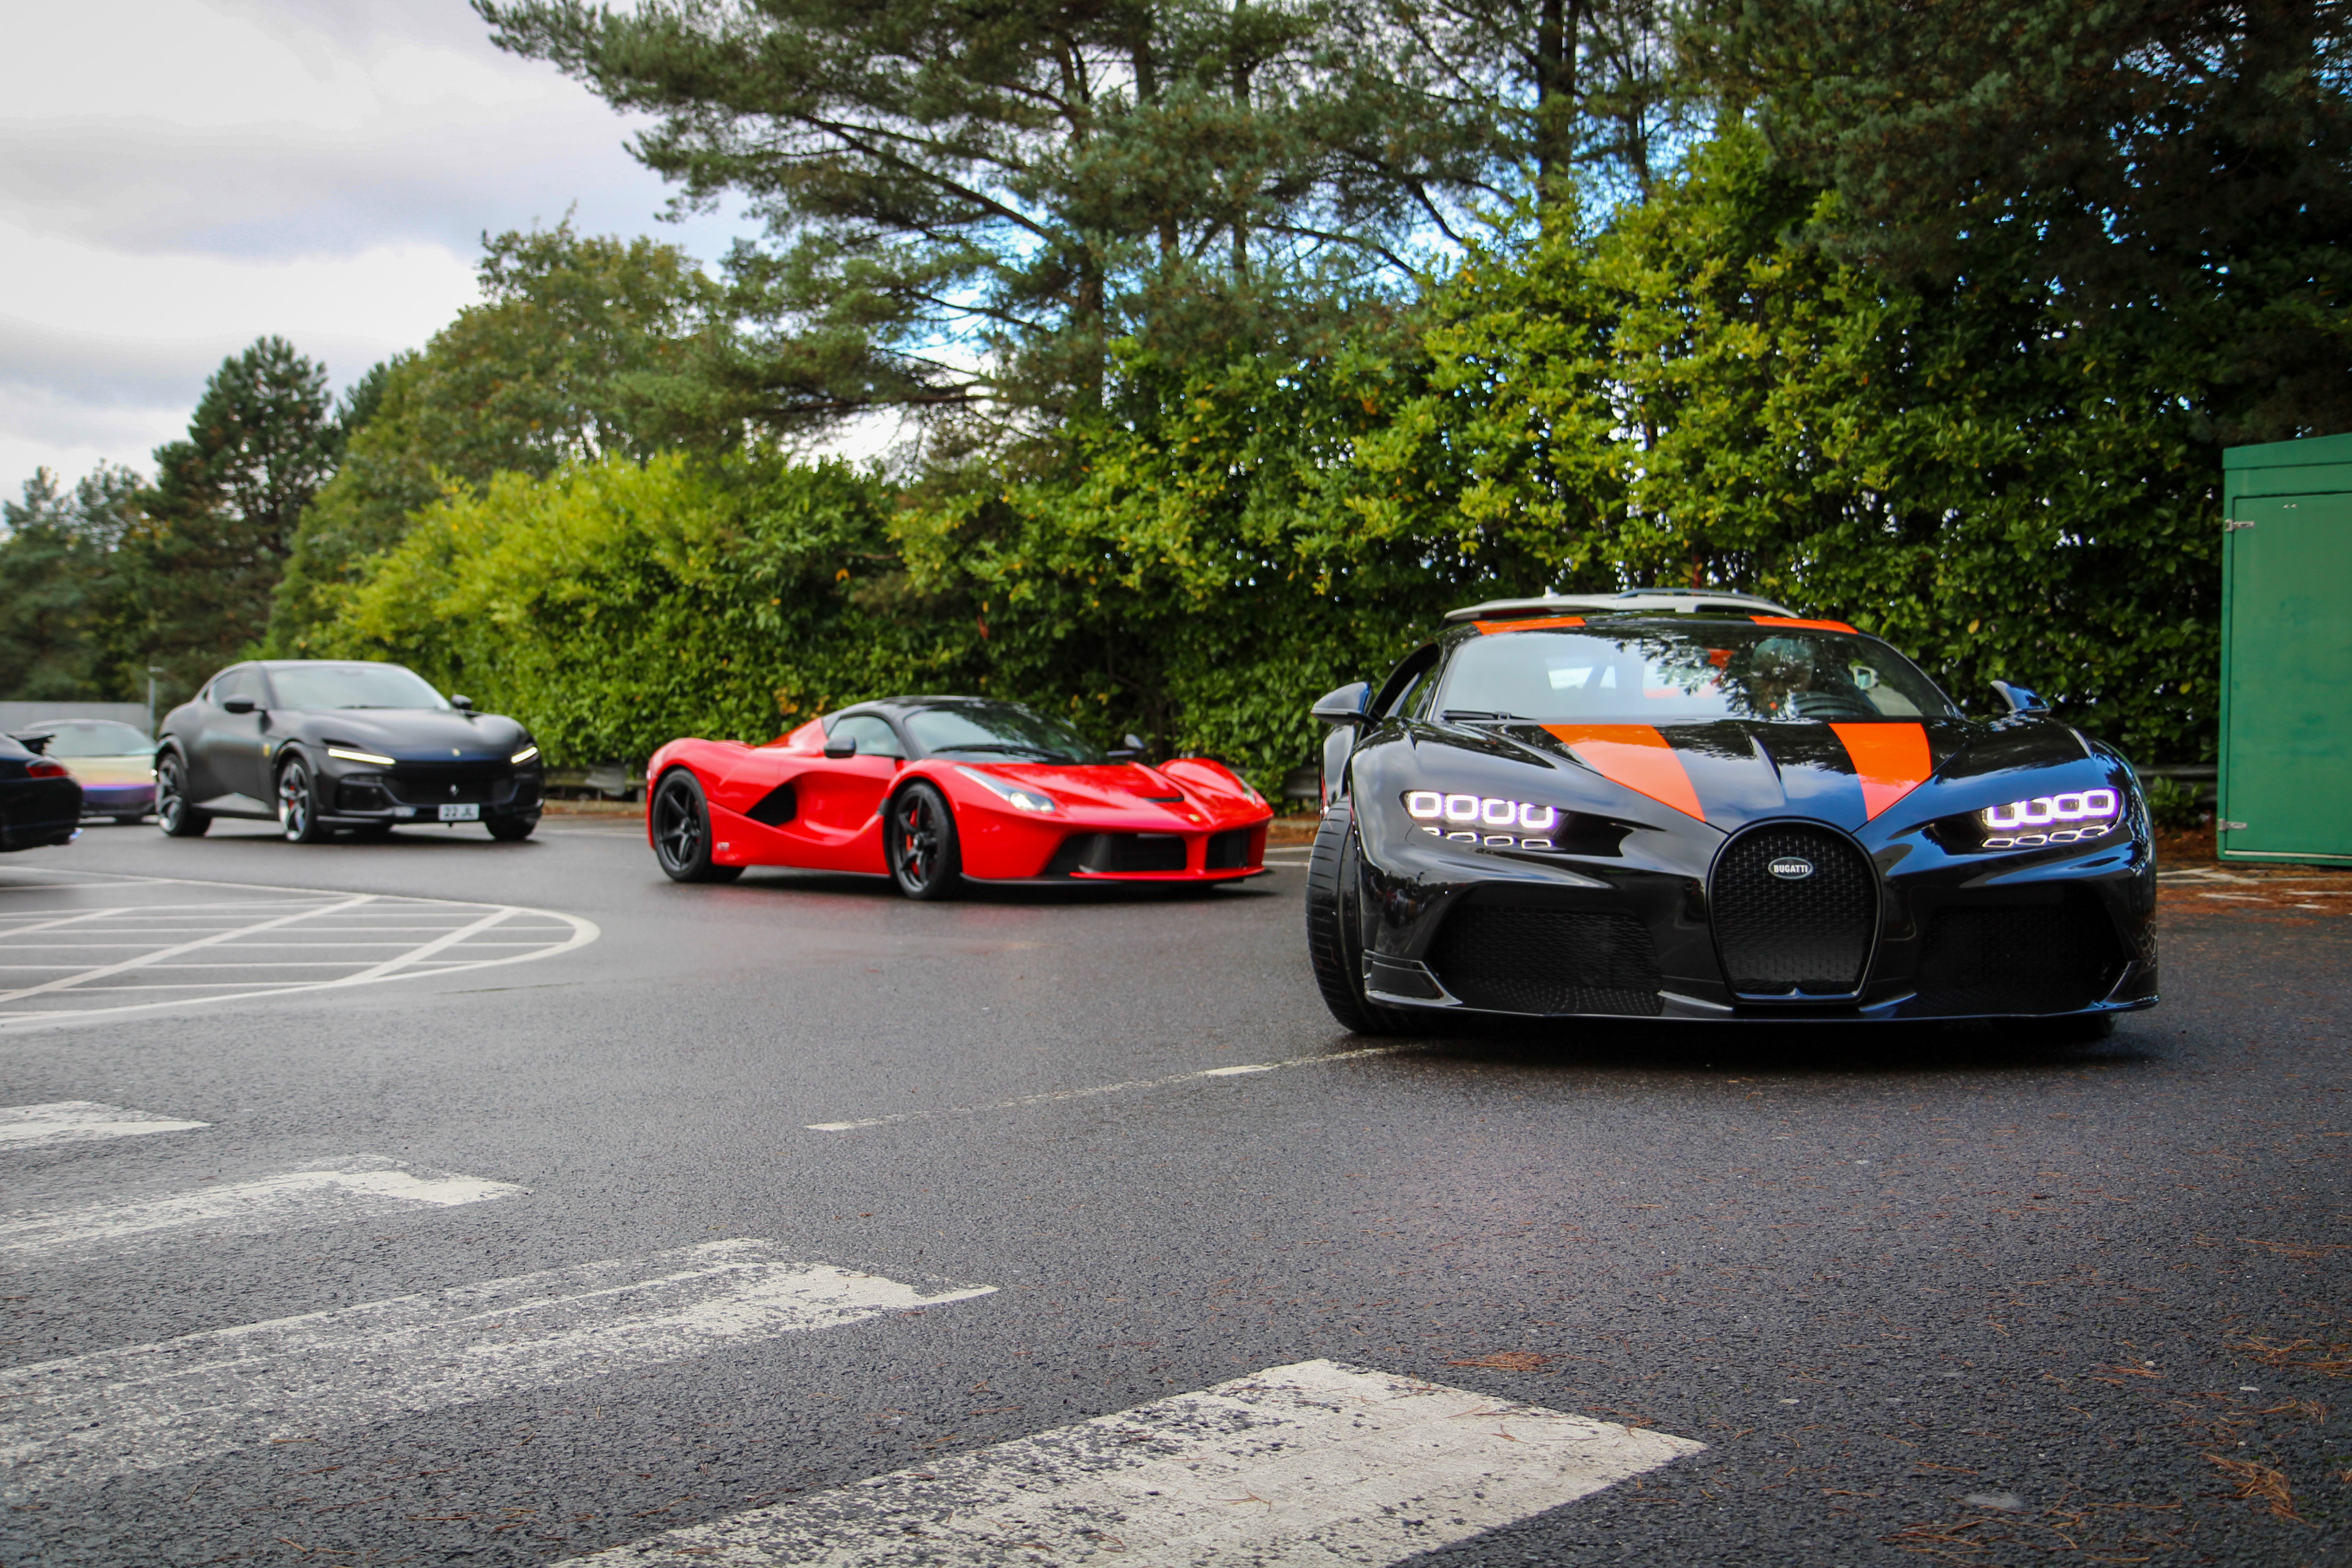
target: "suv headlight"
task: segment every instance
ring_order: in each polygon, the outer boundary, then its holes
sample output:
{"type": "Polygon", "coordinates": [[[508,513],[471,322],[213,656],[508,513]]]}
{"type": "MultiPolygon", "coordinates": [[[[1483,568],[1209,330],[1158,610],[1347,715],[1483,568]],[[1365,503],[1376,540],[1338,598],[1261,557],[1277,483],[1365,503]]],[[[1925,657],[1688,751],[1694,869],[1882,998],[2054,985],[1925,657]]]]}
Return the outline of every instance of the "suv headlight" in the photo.
{"type": "Polygon", "coordinates": [[[2013,802],[1978,812],[1977,820],[1986,834],[1981,842],[1984,848],[2026,847],[2080,841],[2101,837],[2115,826],[2121,814],[2122,797],[2113,789],[2100,788],[2013,802]]]}
{"type": "Polygon", "coordinates": [[[1403,802],[1407,814],[1423,831],[1455,841],[1498,847],[1552,848],[1550,834],[1558,826],[1559,814],[1554,806],[1499,797],[1417,790],[1405,793],[1403,802]]]}

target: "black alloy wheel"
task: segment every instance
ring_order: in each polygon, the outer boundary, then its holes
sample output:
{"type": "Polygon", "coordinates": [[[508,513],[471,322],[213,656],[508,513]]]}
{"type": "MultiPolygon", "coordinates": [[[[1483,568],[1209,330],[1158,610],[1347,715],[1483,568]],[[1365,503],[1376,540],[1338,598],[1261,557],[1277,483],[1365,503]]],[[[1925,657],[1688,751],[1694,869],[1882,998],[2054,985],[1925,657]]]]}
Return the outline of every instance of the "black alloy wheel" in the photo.
{"type": "Polygon", "coordinates": [[[708,806],[701,786],[691,772],[680,767],[664,777],[651,806],[652,837],[658,864],[669,879],[683,883],[730,882],[741,875],[743,868],[712,864],[708,806]]]}
{"type": "Polygon", "coordinates": [[[489,818],[486,824],[488,831],[494,839],[502,842],[519,842],[530,837],[538,824],[535,818],[489,818]]]}
{"type": "Polygon", "coordinates": [[[210,817],[189,804],[186,794],[185,764],[175,752],[165,752],[157,763],[155,814],[160,829],[165,836],[192,837],[204,836],[210,826],[210,817]]]}
{"type": "Polygon", "coordinates": [[[901,892],[912,900],[926,900],[952,897],[961,883],[961,858],[956,827],[948,801],[935,785],[918,780],[893,801],[887,820],[886,846],[890,872],[901,892]]]}
{"type": "Polygon", "coordinates": [[[284,837],[290,843],[315,844],[330,840],[332,831],[320,824],[315,786],[307,768],[299,758],[286,762],[278,771],[277,791],[278,819],[284,837]]]}
{"type": "Polygon", "coordinates": [[[1306,900],[1307,928],[1310,959],[1318,987],[1332,1016],[1352,1033],[1375,1036],[1405,1033],[1411,1026],[1400,1012],[1370,1002],[1365,994],[1362,975],[1363,962],[1357,887],[1360,858],[1349,806],[1340,805],[1326,809],[1310,856],[1306,900]]]}

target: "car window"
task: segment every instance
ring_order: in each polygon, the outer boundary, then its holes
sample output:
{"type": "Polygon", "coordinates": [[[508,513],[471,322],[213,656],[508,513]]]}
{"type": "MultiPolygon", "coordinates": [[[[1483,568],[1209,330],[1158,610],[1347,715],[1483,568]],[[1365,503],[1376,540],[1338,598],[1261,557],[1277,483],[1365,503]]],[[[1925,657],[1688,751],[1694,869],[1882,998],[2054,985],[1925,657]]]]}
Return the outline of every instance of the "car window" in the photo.
{"type": "Polygon", "coordinates": [[[836,720],[828,732],[828,739],[836,742],[845,739],[855,742],[858,754],[897,758],[904,756],[904,750],[888,723],[879,716],[869,714],[848,715],[836,720]]]}
{"type": "Polygon", "coordinates": [[[116,721],[64,721],[44,727],[52,737],[46,753],[56,758],[144,755],[155,749],[145,735],[134,727],[116,721]]]}
{"type": "Polygon", "coordinates": [[[1885,644],[1853,634],[1818,629],[1720,623],[1666,627],[1653,624],[1618,628],[1509,632],[1471,638],[1456,646],[1443,681],[1437,706],[1454,717],[1517,719],[1536,721],[1675,721],[1730,718],[1789,722],[1857,721],[1957,716],[1957,710],[1927,676],[1885,644]]]}
{"type": "Polygon", "coordinates": [[[281,666],[270,673],[279,706],[306,712],[347,709],[446,710],[450,706],[430,684],[404,667],[382,662],[281,666]]]}
{"type": "Polygon", "coordinates": [[[215,706],[235,696],[250,697],[259,703],[262,694],[257,674],[250,667],[230,670],[215,679],[208,699],[215,706]]]}
{"type": "Polygon", "coordinates": [[[908,718],[907,724],[916,742],[929,753],[1060,763],[1099,763],[1108,761],[1103,750],[1064,723],[1019,704],[1005,702],[970,702],[918,710],[908,718]]]}

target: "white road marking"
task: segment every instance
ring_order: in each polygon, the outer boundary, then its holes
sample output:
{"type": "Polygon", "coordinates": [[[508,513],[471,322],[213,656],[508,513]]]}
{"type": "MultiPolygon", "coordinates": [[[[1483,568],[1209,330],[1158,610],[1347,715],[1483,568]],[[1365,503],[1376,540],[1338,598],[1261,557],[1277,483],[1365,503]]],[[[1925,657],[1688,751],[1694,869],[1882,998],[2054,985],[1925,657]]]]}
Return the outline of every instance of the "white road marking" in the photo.
{"type": "Polygon", "coordinates": [[[20,1149],[58,1143],[201,1129],[211,1125],[202,1121],[157,1118],[134,1110],[87,1101],[65,1101],[0,1109],[0,1149],[20,1149]]]}
{"type": "Polygon", "coordinates": [[[782,1504],[580,1558],[583,1568],[676,1563],[682,1554],[708,1563],[889,1568],[962,1568],[1091,1560],[1158,1568],[1370,1567],[1394,1563],[1551,1509],[1704,1449],[1699,1443],[1328,1361],[1309,1361],[782,1504]]]}
{"type": "Polygon", "coordinates": [[[623,1374],[698,1355],[723,1342],[817,1330],[992,1293],[992,1287],[920,1288],[844,1268],[781,1258],[768,1241],[739,1238],[652,1256],[561,1268],[0,1371],[0,1496],[14,1499],[128,1471],[157,1468],[292,1437],[593,1378],[623,1374]]]}
{"type": "Polygon", "coordinates": [[[142,1200],[87,1205],[65,1210],[0,1215],[0,1257],[15,1266],[68,1257],[116,1253],[148,1245],[352,1221],[431,1206],[451,1206],[523,1194],[529,1190],[518,1185],[462,1176],[419,1177],[387,1162],[361,1160],[335,1169],[306,1170],[142,1200]]]}
{"type": "Polygon", "coordinates": [[[1204,1079],[1240,1076],[1389,1055],[1422,1048],[1416,1044],[1356,1049],[1265,1063],[1222,1067],[1145,1080],[1131,1080],[1068,1090],[1045,1092],[988,1103],[889,1114],[877,1117],[803,1125],[809,1131],[841,1131],[912,1121],[1072,1100],[1117,1092],[1160,1088],[1204,1079]]]}
{"type": "Polygon", "coordinates": [[[40,993],[61,989],[140,967],[185,953],[282,927],[314,914],[331,914],[373,901],[373,895],[360,895],[316,910],[299,910],[257,922],[235,927],[192,941],[15,991],[0,992],[0,1004],[40,993]]]}

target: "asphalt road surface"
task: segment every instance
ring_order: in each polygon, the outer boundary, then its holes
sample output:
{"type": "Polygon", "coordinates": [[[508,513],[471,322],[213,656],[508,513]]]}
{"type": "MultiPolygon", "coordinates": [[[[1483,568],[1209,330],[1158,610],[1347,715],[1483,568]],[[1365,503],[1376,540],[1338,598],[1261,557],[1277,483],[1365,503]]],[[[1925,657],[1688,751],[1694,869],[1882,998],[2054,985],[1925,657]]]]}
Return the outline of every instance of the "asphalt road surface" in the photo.
{"type": "Polygon", "coordinates": [[[758,872],[726,889],[671,886],[626,825],[556,820],[527,845],[425,828],[382,846],[290,847],[234,824],[198,842],[106,826],[0,867],[0,1565],[660,1563],[2323,1563],[2352,1562],[2345,965],[2352,937],[2323,887],[2279,899],[2202,881],[2165,915],[2166,1003],[2099,1046],[2041,1049],[2000,1032],[1624,1026],[1367,1043],[1334,1028],[1306,972],[1297,867],[1202,898],[1025,890],[919,906],[861,880],[758,872]]]}

